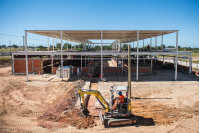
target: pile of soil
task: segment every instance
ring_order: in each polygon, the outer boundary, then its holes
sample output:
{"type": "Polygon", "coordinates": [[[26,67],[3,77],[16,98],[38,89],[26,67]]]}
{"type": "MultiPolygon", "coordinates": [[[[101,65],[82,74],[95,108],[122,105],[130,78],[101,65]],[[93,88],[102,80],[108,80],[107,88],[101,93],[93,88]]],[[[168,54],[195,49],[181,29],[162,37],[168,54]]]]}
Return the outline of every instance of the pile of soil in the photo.
{"type": "Polygon", "coordinates": [[[132,113],[137,117],[139,126],[140,125],[148,126],[155,125],[169,125],[179,120],[179,119],[183,119],[192,118],[193,115],[197,115],[199,114],[198,107],[199,109],[199,105],[198,101],[194,107],[195,108],[185,107],[184,109],[173,107],[169,107],[165,105],[159,104],[161,105],[153,105],[149,102],[145,102],[147,103],[132,103],[132,113]]]}
{"type": "Polygon", "coordinates": [[[79,114],[80,110],[76,109],[74,109],[74,106],[78,98],[78,89],[79,89],[84,85],[84,81],[80,80],[77,80],[73,85],[68,88],[66,94],[64,94],[62,98],[52,107],[47,110],[42,116],[38,117],[39,122],[38,126],[51,129],[52,128],[58,128],[67,127],[68,125],[73,126],[74,126],[79,129],[82,128],[84,128],[96,126],[96,124],[94,121],[94,120],[93,116],[88,116],[87,118],[83,118],[79,116],[79,114]]]}
{"type": "Polygon", "coordinates": [[[0,68],[4,67],[11,66],[11,59],[9,60],[0,60],[0,68]]]}

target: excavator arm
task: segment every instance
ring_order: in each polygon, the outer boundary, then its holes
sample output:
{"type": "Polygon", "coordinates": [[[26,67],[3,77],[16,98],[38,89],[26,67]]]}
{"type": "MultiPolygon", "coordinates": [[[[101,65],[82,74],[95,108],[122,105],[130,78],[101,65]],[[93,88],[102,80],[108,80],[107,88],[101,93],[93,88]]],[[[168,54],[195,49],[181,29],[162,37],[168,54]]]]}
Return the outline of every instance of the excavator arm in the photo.
{"type": "Polygon", "coordinates": [[[89,112],[86,107],[86,105],[84,99],[84,94],[91,95],[95,96],[101,104],[104,104],[101,106],[105,106],[105,111],[108,112],[110,111],[109,105],[108,104],[102,96],[100,92],[96,90],[83,89],[79,89],[79,90],[78,92],[82,100],[82,103],[84,104],[82,104],[80,116],[88,117],[86,116],[90,113],[89,112]]]}

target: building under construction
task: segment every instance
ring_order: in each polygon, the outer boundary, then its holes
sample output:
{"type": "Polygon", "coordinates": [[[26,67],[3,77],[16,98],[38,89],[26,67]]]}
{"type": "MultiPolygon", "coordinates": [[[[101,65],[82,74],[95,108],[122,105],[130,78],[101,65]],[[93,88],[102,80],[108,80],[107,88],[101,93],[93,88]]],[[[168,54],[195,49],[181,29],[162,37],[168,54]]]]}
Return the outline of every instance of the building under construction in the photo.
{"type": "Polygon", "coordinates": [[[175,80],[177,80],[177,71],[181,66],[177,63],[178,55],[190,55],[190,66],[183,68],[191,74],[191,52],[178,51],[178,30],[25,30],[25,51],[12,52],[12,70],[13,74],[18,73],[26,73],[28,82],[28,74],[33,73],[50,73],[55,74],[58,69],[60,70],[61,77],[63,80],[63,70],[64,66],[71,66],[71,75],[82,74],[86,74],[90,73],[94,75],[115,75],[119,74],[120,75],[127,74],[128,66],[128,49],[122,49],[122,43],[130,44],[131,50],[130,49],[131,61],[131,74],[136,76],[136,81],[138,81],[138,75],[147,74],[151,74],[152,72],[153,63],[159,63],[164,65],[164,60],[166,55],[174,55],[174,63],[170,65],[172,65],[175,71],[175,80]],[[50,50],[48,46],[48,51],[28,51],[27,46],[27,33],[31,33],[49,37],[59,39],[61,40],[61,50],[54,50],[54,43],[53,45],[53,49],[50,50]],[[171,33],[176,33],[176,47],[173,49],[163,49],[163,36],[171,33]],[[83,43],[83,50],[67,49],[63,49],[63,40],[79,43],[83,43]],[[144,47],[144,39],[150,38],[150,49],[148,52],[144,47]],[[112,49],[103,50],[103,46],[103,45],[112,44],[112,49]],[[155,50],[151,50],[152,44],[152,38],[155,38],[155,50]],[[143,39],[143,49],[139,48],[139,41],[143,39]],[[94,50],[94,45],[100,45],[101,49],[99,50],[94,50]],[[157,60],[156,55],[163,56],[163,60],[157,60]],[[161,43],[157,44],[157,37],[161,37],[161,43]],[[101,40],[101,43],[97,43],[91,42],[94,40],[101,40]],[[161,47],[161,50],[157,50],[157,45],[162,46],[161,47]],[[115,40],[114,42],[110,43],[105,40],[115,40]],[[134,42],[136,42],[137,49],[134,49],[134,42]]]}

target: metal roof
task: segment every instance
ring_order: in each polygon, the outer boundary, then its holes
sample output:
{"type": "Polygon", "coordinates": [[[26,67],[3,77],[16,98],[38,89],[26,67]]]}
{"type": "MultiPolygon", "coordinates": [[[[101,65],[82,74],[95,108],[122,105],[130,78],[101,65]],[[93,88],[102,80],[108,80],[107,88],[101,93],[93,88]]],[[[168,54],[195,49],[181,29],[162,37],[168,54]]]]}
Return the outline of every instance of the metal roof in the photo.
{"type": "Polygon", "coordinates": [[[77,43],[81,43],[85,40],[95,40],[93,39],[100,40],[101,38],[101,31],[103,32],[103,39],[117,40],[120,39],[121,43],[126,43],[130,42],[137,41],[137,31],[139,31],[139,40],[141,40],[149,38],[172,33],[173,33],[179,30],[26,30],[25,31],[27,32],[45,36],[54,38],[61,39],[61,31],[62,31],[62,38],[63,40],[72,41],[77,43]]]}

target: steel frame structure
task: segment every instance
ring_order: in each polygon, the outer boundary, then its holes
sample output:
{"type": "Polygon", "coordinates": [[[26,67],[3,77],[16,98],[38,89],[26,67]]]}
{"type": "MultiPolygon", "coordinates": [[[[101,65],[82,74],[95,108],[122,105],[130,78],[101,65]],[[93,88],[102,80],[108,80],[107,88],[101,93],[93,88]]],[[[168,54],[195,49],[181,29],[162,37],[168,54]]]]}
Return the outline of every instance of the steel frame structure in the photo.
{"type": "MultiPolygon", "coordinates": [[[[136,81],[138,81],[138,69],[139,55],[151,55],[151,62],[152,60],[152,55],[163,55],[163,59],[164,59],[164,55],[176,55],[175,68],[175,80],[177,80],[177,65],[178,55],[190,55],[190,64],[189,73],[191,73],[191,62],[192,58],[191,56],[191,52],[182,52],[178,51],[178,30],[25,30],[25,52],[13,52],[12,59],[13,65],[13,74],[14,72],[14,55],[25,55],[26,57],[26,70],[27,82],[28,80],[28,55],[61,55],[61,62],[63,62],[63,55],[81,55],[81,63],[82,61],[82,56],[85,55],[100,55],[101,57],[101,62],[103,62],[103,56],[106,55],[122,55],[120,56],[128,55],[128,50],[127,52],[121,51],[121,43],[131,43],[132,41],[134,46],[134,40],[137,40],[137,51],[131,51],[130,54],[132,55],[136,55],[137,57],[137,64],[136,81]],[[61,39],[61,50],[59,51],[54,51],[54,42],[53,45],[53,51],[42,51],[32,52],[27,50],[27,32],[45,36],[47,36],[49,41],[49,37],[60,39],[61,39]],[[157,36],[161,36],[161,45],[162,51],[139,51],[139,40],[143,40],[143,47],[144,45],[144,39],[150,38],[150,46],[152,46],[152,37],[155,37],[156,41],[155,40],[155,45],[157,48],[157,36]],[[169,33],[176,33],[176,51],[166,52],[163,51],[163,35],[167,34],[171,34],[169,33]],[[62,40],[73,41],[71,42],[79,43],[83,43],[83,50],[82,52],[72,51],[63,51],[62,48],[62,40]],[[91,46],[94,46],[94,44],[101,44],[101,51],[87,51],[86,48],[86,43],[88,43],[88,49],[91,49],[91,46]],[[118,45],[118,51],[113,50],[107,51],[103,51],[103,44],[112,44],[116,50],[118,45]],[[117,40],[112,43],[103,43],[103,40],[117,40]],[[101,40],[101,43],[94,43],[88,40],[101,40]]],[[[103,63],[101,63],[101,75],[104,75],[103,74],[103,63]]],[[[63,74],[63,63],[61,63],[61,70],[62,76],[63,74]]],[[[82,68],[82,62],[81,64],[81,70],[82,68]]],[[[101,81],[102,79],[103,76],[101,76],[101,81]]],[[[151,63],[151,68],[152,66],[152,61],[151,63]]],[[[62,77],[62,81],[63,80],[63,76],[62,77]]],[[[53,61],[53,56],[52,59],[53,61]]]]}

